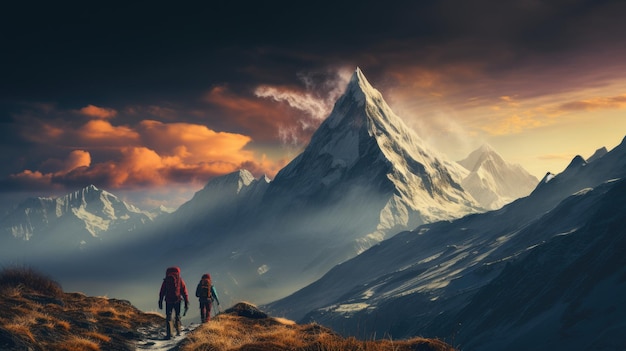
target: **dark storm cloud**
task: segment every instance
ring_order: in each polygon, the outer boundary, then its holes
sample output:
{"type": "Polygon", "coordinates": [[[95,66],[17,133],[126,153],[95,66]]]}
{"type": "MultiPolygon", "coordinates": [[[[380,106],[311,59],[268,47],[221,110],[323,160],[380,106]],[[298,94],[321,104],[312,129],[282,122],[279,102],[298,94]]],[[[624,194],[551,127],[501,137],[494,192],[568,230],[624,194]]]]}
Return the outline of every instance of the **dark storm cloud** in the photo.
{"type": "Polygon", "coordinates": [[[623,23],[618,15],[624,11],[623,2],[570,0],[552,1],[443,1],[280,2],[215,2],[198,5],[170,2],[135,4],[70,6],[57,3],[19,4],[4,14],[3,32],[10,33],[4,39],[2,99],[31,99],[83,106],[92,103],[109,106],[155,100],[174,101],[195,95],[215,84],[229,82],[234,87],[261,82],[267,84],[295,83],[295,72],[315,69],[323,65],[349,64],[367,66],[369,75],[381,74],[385,66],[414,64],[435,65],[452,62],[482,61],[493,71],[503,70],[540,54],[576,50],[583,44],[590,46],[622,38],[623,23]]]}
{"type": "MultiPolygon", "coordinates": [[[[165,163],[170,154],[158,149],[159,143],[146,144],[140,126],[147,121],[158,121],[163,129],[175,131],[178,122],[193,130],[229,133],[236,142],[232,154],[239,154],[235,162],[218,156],[217,161],[190,161],[182,167],[169,167],[161,174],[164,179],[192,179],[196,173],[208,177],[240,165],[248,165],[258,173],[274,171],[285,162],[253,161],[253,145],[277,145],[288,140],[302,146],[333,103],[337,72],[360,66],[381,91],[404,88],[395,95],[421,104],[420,95],[446,94],[448,104],[489,103],[507,94],[518,98],[598,84],[624,74],[626,43],[622,14],[626,12],[626,3],[618,1],[558,0],[469,1],[451,0],[416,1],[235,2],[217,1],[192,4],[182,2],[108,3],[70,5],[57,2],[18,2],[0,12],[0,124],[0,162],[3,166],[4,189],[20,186],[6,176],[12,173],[32,182],[45,178],[52,184],[76,184],[92,180],[114,185],[123,176],[107,170],[120,168],[120,148],[129,145],[145,154],[157,152],[155,166],[165,163]],[[92,166],[58,173],[72,159],[71,152],[88,148],[92,166]],[[116,138],[94,138],[99,130],[116,138]]],[[[134,172],[136,182],[147,182],[151,178],[134,172]]],[[[126,159],[138,159],[128,152],[126,159]]]]}

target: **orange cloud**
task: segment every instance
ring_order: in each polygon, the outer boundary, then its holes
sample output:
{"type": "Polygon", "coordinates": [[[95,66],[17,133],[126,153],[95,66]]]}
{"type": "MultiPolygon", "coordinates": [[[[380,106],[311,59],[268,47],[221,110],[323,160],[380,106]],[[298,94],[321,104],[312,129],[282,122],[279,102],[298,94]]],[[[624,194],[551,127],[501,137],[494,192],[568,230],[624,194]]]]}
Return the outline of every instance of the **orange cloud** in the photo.
{"type": "Polygon", "coordinates": [[[526,130],[545,126],[551,124],[549,120],[538,118],[527,111],[526,113],[521,115],[517,114],[511,115],[507,117],[494,120],[487,124],[482,126],[481,129],[486,132],[493,135],[503,135],[520,133],[526,130]]]}
{"type": "Polygon", "coordinates": [[[43,174],[42,172],[38,171],[25,170],[17,174],[13,174],[8,177],[16,180],[20,180],[29,183],[40,183],[49,184],[52,174],[43,174]]]}
{"type": "Polygon", "coordinates": [[[622,94],[624,95],[620,95],[609,97],[598,97],[590,99],[568,102],[563,104],[558,107],[558,110],[563,111],[590,111],[604,109],[622,109],[626,108],[626,94],[622,94]]]}
{"type": "Polygon", "coordinates": [[[64,169],[66,171],[70,171],[77,168],[82,167],[88,167],[91,163],[91,156],[89,152],[82,150],[73,150],[63,164],[65,165],[64,169]]]}
{"type": "Polygon", "coordinates": [[[54,171],[46,173],[38,170],[34,171],[28,169],[16,174],[9,175],[9,178],[23,186],[26,186],[30,188],[60,188],[59,184],[55,184],[55,178],[64,177],[68,174],[79,169],[84,169],[90,166],[91,161],[91,157],[89,153],[83,150],[73,150],[65,160],[49,159],[43,163],[44,167],[49,167],[56,168],[54,171]]]}
{"type": "Polygon", "coordinates": [[[236,118],[241,124],[251,127],[250,131],[256,140],[267,141],[279,139],[283,144],[300,147],[306,144],[316,129],[330,113],[337,99],[344,91],[353,72],[353,68],[338,67],[329,69],[325,72],[309,72],[299,73],[298,77],[304,86],[285,86],[259,85],[253,90],[254,97],[235,95],[223,86],[214,88],[206,94],[205,100],[215,106],[219,106],[224,112],[236,118]],[[261,123],[270,128],[263,131],[259,139],[259,134],[261,123]],[[248,121],[254,121],[256,125],[250,125],[248,121]]]}
{"type": "MultiPolygon", "coordinates": [[[[210,90],[204,97],[205,101],[220,109],[225,116],[225,123],[229,123],[234,129],[245,130],[246,134],[253,135],[255,140],[264,141],[273,141],[280,137],[279,132],[280,128],[287,128],[293,132],[291,140],[295,140],[298,144],[303,144],[309,141],[313,131],[311,128],[302,128],[301,120],[304,115],[303,111],[292,108],[287,104],[278,104],[274,101],[258,98],[260,97],[246,97],[233,94],[227,87],[219,86],[210,90]]],[[[305,116],[304,120],[313,118],[305,116]]],[[[316,121],[315,124],[319,125],[320,121],[316,121]]]]}
{"type": "Polygon", "coordinates": [[[66,125],[61,128],[46,124],[39,128],[50,132],[39,134],[36,141],[43,144],[70,148],[81,147],[70,152],[64,160],[56,159],[49,159],[43,162],[39,170],[28,170],[12,175],[11,179],[20,184],[37,184],[40,188],[64,185],[73,187],[93,184],[111,189],[162,186],[174,183],[185,184],[203,184],[211,178],[235,171],[240,168],[247,168],[258,176],[265,174],[273,177],[286,161],[275,161],[246,148],[252,139],[247,135],[214,131],[203,125],[184,123],[165,123],[153,120],[143,120],[135,126],[114,126],[108,121],[97,119],[73,129],[66,125]],[[92,151],[96,154],[97,158],[92,157],[92,151]]]}
{"type": "Polygon", "coordinates": [[[91,120],[79,129],[78,132],[80,139],[87,141],[111,142],[111,143],[119,145],[120,143],[127,144],[135,141],[139,138],[139,134],[130,127],[126,126],[113,126],[110,122],[102,120],[91,120]]]}
{"type": "Polygon", "coordinates": [[[91,104],[87,106],[80,109],[79,113],[86,116],[105,119],[114,117],[117,115],[117,111],[113,109],[109,108],[104,108],[95,106],[91,104]]]}
{"type": "Polygon", "coordinates": [[[183,123],[173,123],[167,124],[152,120],[144,120],[139,125],[138,130],[141,134],[143,143],[160,154],[175,157],[185,161],[195,163],[209,160],[218,161],[228,160],[232,163],[238,163],[253,157],[252,152],[243,149],[252,139],[248,136],[234,133],[216,132],[202,125],[183,123]]]}

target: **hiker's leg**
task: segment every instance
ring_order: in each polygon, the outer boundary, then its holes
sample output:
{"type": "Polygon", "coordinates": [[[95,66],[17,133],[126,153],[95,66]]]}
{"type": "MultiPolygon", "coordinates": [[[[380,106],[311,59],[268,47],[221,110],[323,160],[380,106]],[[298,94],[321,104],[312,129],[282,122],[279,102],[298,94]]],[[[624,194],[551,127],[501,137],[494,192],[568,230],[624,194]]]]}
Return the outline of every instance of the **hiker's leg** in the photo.
{"type": "Polygon", "coordinates": [[[181,309],[181,303],[180,301],[174,304],[175,314],[175,326],[177,333],[177,335],[180,335],[181,331],[181,313],[180,315],[181,309]]]}
{"type": "Polygon", "coordinates": [[[206,301],[203,299],[199,299],[200,310],[201,320],[202,323],[206,322],[206,314],[207,310],[206,305],[206,301]]]}
{"type": "Polygon", "coordinates": [[[211,312],[212,304],[210,300],[206,302],[206,321],[208,322],[210,320],[211,316],[211,312]]]}
{"type": "Polygon", "coordinates": [[[172,311],[174,307],[174,305],[170,303],[166,302],[166,338],[171,338],[172,334],[172,311]]]}

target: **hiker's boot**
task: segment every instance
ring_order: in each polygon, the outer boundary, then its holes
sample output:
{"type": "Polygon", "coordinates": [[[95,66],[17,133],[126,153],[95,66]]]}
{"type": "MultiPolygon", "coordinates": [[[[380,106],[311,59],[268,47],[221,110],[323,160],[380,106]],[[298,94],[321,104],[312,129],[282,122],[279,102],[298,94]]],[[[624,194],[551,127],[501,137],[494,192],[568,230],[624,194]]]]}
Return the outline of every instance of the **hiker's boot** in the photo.
{"type": "Polygon", "coordinates": [[[177,333],[176,335],[179,336],[181,335],[181,320],[178,318],[177,317],[175,324],[176,329],[177,333]]]}
{"type": "Polygon", "coordinates": [[[165,339],[169,340],[170,339],[172,338],[172,322],[171,320],[167,320],[166,323],[166,335],[165,339]]]}

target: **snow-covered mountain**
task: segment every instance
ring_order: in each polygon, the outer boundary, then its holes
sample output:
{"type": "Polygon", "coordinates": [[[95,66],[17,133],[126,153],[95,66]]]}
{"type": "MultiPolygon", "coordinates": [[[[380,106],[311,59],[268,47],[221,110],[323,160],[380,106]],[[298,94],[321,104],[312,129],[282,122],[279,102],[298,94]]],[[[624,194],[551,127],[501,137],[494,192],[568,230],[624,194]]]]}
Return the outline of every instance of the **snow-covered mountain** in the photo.
{"type": "Polygon", "coordinates": [[[261,199],[270,181],[266,176],[256,179],[248,170],[242,169],[235,172],[210,180],[203,189],[194,194],[192,199],[180,206],[173,217],[177,231],[189,233],[193,240],[197,239],[197,232],[208,232],[218,230],[222,232],[227,232],[250,219],[251,213],[260,206],[261,199]]]}
{"type": "Polygon", "coordinates": [[[302,321],[316,321],[350,335],[389,335],[395,339],[417,335],[450,338],[463,349],[480,350],[579,349],[618,349],[626,344],[626,337],[618,331],[624,329],[626,285],[624,281],[626,262],[623,253],[626,244],[623,227],[626,216],[626,139],[619,146],[590,163],[577,156],[562,173],[545,178],[530,195],[494,211],[420,226],[414,230],[400,233],[331,270],[321,279],[290,296],[266,306],[271,313],[302,321]]]}
{"type": "Polygon", "coordinates": [[[332,112],[315,133],[306,149],[278,173],[271,183],[267,178],[255,179],[248,171],[242,170],[213,180],[172,216],[170,230],[180,233],[170,238],[179,246],[184,248],[187,256],[196,249],[205,251],[220,250],[210,254],[213,267],[222,267],[234,285],[232,289],[245,289],[251,293],[269,298],[297,289],[318,278],[335,265],[350,258],[395,233],[425,223],[456,218],[483,210],[469,193],[465,192],[459,183],[470,173],[457,163],[451,161],[428,146],[390,109],[379,92],[371,86],[361,71],[357,67],[343,95],[337,101],[332,112]]]}
{"type": "Polygon", "coordinates": [[[497,209],[511,202],[516,199],[529,195],[536,186],[538,182],[537,178],[531,175],[521,166],[517,164],[511,164],[505,161],[491,146],[485,144],[468,155],[468,157],[458,162],[470,172],[461,182],[463,188],[471,194],[479,203],[482,207],[492,210],[497,209]]]}
{"type": "Polygon", "coordinates": [[[380,93],[370,85],[361,70],[357,67],[343,95],[338,99],[332,112],[315,133],[306,149],[288,165],[280,171],[270,185],[264,201],[281,202],[280,210],[291,214],[304,208],[309,216],[313,208],[324,206],[327,212],[344,212],[349,222],[361,217],[361,221],[371,222],[365,232],[355,233],[358,239],[365,242],[364,247],[379,241],[400,230],[439,220],[455,218],[481,210],[471,195],[463,190],[460,182],[469,172],[434,150],[416,135],[389,107],[380,93]],[[346,214],[347,207],[354,209],[346,214]],[[366,214],[358,216],[364,209],[366,214]]]}
{"type": "Polygon", "coordinates": [[[51,245],[60,245],[71,248],[84,247],[93,242],[114,239],[110,236],[118,236],[138,230],[158,216],[159,212],[152,212],[144,211],[119,199],[113,194],[90,185],[84,188],[56,198],[49,198],[41,197],[28,199],[16,206],[13,210],[0,220],[0,234],[5,245],[10,245],[17,241],[33,242],[33,244],[52,249],[51,245]]]}

